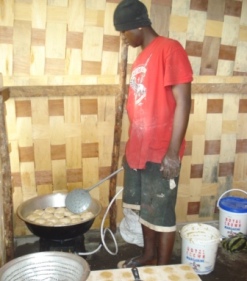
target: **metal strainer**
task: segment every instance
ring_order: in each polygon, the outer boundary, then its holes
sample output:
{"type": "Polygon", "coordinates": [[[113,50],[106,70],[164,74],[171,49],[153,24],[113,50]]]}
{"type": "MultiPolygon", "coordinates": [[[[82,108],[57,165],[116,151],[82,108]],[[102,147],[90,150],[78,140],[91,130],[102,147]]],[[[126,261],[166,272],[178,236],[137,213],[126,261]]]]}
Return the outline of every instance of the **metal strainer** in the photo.
{"type": "Polygon", "coordinates": [[[55,252],[42,252],[25,255],[21,257],[12,260],[4,265],[0,270],[0,281],[86,281],[90,273],[90,269],[88,264],[85,259],[81,257],[71,253],[59,252],[53,251],[55,252]]]}
{"type": "Polygon", "coordinates": [[[118,173],[123,170],[123,167],[120,168],[111,174],[94,185],[86,189],[79,188],[75,189],[67,194],[65,201],[66,208],[70,210],[71,212],[76,213],[81,213],[85,211],[90,205],[92,200],[90,193],[89,195],[89,191],[90,191],[118,173]]]}

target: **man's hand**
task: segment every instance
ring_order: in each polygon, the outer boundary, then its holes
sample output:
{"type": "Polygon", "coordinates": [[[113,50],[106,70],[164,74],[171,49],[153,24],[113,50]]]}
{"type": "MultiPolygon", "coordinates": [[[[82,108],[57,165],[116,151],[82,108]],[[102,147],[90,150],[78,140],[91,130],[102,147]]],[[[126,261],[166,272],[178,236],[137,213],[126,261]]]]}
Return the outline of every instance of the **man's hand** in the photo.
{"type": "Polygon", "coordinates": [[[166,154],[162,160],[161,164],[161,168],[160,171],[161,171],[164,178],[167,179],[172,179],[178,176],[179,176],[180,168],[181,165],[179,157],[174,155],[169,156],[171,155],[166,154]]]}

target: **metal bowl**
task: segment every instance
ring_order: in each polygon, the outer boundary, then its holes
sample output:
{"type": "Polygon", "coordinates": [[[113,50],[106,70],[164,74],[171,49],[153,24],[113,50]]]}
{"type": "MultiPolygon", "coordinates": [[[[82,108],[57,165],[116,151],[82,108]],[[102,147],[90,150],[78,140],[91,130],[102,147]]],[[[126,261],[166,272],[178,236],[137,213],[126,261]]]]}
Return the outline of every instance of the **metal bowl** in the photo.
{"type": "Polygon", "coordinates": [[[5,264],[0,270],[0,281],[10,281],[33,280],[37,281],[46,280],[69,281],[86,281],[90,273],[90,269],[88,264],[83,258],[71,253],[57,252],[40,252],[22,256],[11,261],[5,264]]]}
{"type": "Polygon", "coordinates": [[[65,207],[65,199],[68,193],[54,193],[49,195],[38,196],[30,199],[22,203],[17,209],[17,214],[20,219],[24,221],[29,230],[36,236],[48,239],[54,240],[58,240],[71,239],[79,236],[83,234],[89,230],[93,223],[95,219],[101,211],[101,205],[99,201],[93,198],[91,203],[87,210],[87,211],[91,211],[94,215],[93,217],[80,223],[64,226],[45,226],[31,222],[26,219],[28,215],[37,209],[44,209],[48,207],[65,207]]]}

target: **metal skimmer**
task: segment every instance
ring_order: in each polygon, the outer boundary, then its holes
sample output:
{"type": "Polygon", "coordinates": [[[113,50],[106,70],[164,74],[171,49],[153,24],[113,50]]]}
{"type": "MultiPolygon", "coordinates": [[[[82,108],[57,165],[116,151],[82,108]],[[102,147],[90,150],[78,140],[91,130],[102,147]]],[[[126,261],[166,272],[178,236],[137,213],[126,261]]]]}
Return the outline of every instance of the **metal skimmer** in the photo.
{"type": "Polygon", "coordinates": [[[89,188],[85,189],[79,188],[72,190],[74,191],[69,192],[67,196],[66,195],[65,204],[67,209],[74,213],[81,213],[88,209],[90,205],[92,200],[91,196],[88,191],[90,191],[104,182],[123,170],[123,166],[108,176],[89,188]]]}

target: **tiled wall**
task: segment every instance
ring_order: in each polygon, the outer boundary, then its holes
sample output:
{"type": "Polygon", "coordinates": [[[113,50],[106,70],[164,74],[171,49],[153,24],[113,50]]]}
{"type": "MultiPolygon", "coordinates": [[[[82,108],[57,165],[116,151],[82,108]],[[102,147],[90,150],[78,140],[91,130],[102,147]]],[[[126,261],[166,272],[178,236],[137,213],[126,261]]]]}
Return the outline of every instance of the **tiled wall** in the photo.
{"type": "MultiPolygon", "coordinates": [[[[17,1],[0,1],[0,68],[5,86],[35,86],[21,89],[12,88],[14,95],[6,104],[7,113],[6,117],[11,151],[10,153],[14,187],[14,208],[30,197],[59,190],[70,189],[76,186],[89,186],[110,173],[115,111],[115,96],[117,90],[111,87],[119,85],[119,71],[121,48],[119,33],[115,31],[112,22],[112,14],[119,0],[58,0],[36,1],[19,0],[17,1]],[[70,91],[54,90],[42,91],[41,86],[80,85],[100,86],[95,90],[85,92],[70,86],[70,91]],[[108,85],[110,90],[101,92],[101,85],[108,85]]],[[[247,57],[247,0],[142,0],[147,6],[155,29],[162,35],[179,40],[186,50],[194,71],[193,92],[193,106],[191,112],[189,127],[186,135],[187,143],[186,154],[183,159],[177,208],[177,221],[211,220],[215,218],[217,200],[224,191],[233,188],[247,189],[247,57]]],[[[101,187],[92,191],[92,195],[101,201],[105,210],[108,203],[108,183],[104,183],[101,187]]],[[[128,120],[124,111],[121,150],[122,157],[127,138],[128,120]]],[[[128,55],[128,74],[135,58],[140,50],[129,48],[128,55]]],[[[28,233],[21,222],[15,219],[15,235],[28,233]]],[[[122,217],[121,206],[121,197],[117,200],[118,210],[118,223],[122,217]]],[[[118,177],[118,188],[122,187],[122,172],[118,177]]],[[[103,212],[94,225],[99,227],[103,212]]]]}
{"type": "MultiPolygon", "coordinates": [[[[56,85],[115,84],[119,83],[120,40],[119,33],[115,31],[112,21],[114,10],[119,0],[61,0],[33,1],[20,0],[16,1],[0,1],[0,71],[3,75],[5,86],[22,85],[56,85]]],[[[154,27],[160,35],[168,36],[179,40],[188,53],[192,64],[195,76],[200,75],[227,76],[246,75],[247,45],[247,0],[182,0],[142,0],[148,7],[154,27]]],[[[129,53],[129,67],[139,50],[130,48],[129,53]]]]}

